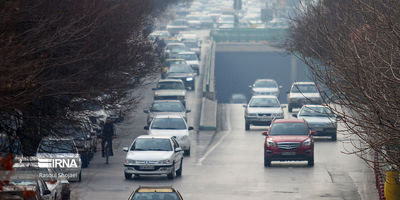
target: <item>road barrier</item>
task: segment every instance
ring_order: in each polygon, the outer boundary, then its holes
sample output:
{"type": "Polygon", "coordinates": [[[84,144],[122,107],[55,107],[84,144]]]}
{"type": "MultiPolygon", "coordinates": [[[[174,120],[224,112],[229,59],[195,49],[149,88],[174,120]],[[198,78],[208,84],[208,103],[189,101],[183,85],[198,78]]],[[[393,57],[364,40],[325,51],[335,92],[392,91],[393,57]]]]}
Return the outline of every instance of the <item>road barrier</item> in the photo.
{"type": "Polygon", "coordinates": [[[215,100],[215,82],[214,78],[215,56],[215,45],[216,45],[214,41],[211,41],[210,46],[208,53],[206,62],[205,67],[205,76],[203,82],[203,97],[205,97],[211,100],[215,100]]]}
{"type": "Polygon", "coordinates": [[[262,42],[260,41],[271,43],[276,43],[278,44],[283,43],[287,35],[287,28],[261,28],[263,29],[255,28],[234,28],[230,29],[216,29],[211,31],[210,36],[215,42],[262,42]]]}

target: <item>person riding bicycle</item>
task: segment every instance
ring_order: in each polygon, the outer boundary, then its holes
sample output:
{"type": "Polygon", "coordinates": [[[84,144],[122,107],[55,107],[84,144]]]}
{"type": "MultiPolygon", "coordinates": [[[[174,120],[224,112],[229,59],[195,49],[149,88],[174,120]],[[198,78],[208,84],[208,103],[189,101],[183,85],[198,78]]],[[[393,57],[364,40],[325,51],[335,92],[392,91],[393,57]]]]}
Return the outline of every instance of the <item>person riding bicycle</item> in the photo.
{"type": "Polygon", "coordinates": [[[106,141],[108,143],[109,151],[109,155],[112,156],[113,156],[112,143],[113,136],[115,135],[115,131],[113,121],[112,122],[111,118],[107,118],[105,124],[103,125],[102,134],[102,157],[105,157],[105,153],[104,149],[105,143],[106,141]]]}

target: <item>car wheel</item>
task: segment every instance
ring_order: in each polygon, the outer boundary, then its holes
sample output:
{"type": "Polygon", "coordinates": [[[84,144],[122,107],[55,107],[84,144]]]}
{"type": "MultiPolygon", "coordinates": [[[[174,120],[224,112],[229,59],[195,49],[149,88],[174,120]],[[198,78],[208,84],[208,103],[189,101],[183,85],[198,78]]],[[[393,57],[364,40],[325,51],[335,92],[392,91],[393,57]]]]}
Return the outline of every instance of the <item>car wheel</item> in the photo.
{"type": "Polygon", "coordinates": [[[314,156],[312,156],[308,161],[308,166],[310,166],[310,167],[314,166],[314,156]]]}
{"type": "Polygon", "coordinates": [[[176,175],[175,167],[175,163],[173,163],[173,167],[172,168],[171,173],[167,174],[168,179],[174,179],[176,175]]]}
{"type": "MultiPolygon", "coordinates": [[[[191,89],[193,91],[195,90],[195,83],[193,82],[192,86],[191,86],[191,89]]],[[[194,81],[194,80],[193,80],[194,81]]]]}
{"type": "Polygon", "coordinates": [[[250,130],[250,122],[249,124],[246,120],[245,125],[245,130],[250,130]]]}
{"type": "Polygon", "coordinates": [[[333,141],[337,141],[337,133],[335,133],[335,134],[331,136],[331,140],[333,141]]]}
{"type": "Polygon", "coordinates": [[[271,167],[271,159],[268,159],[266,155],[265,154],[264,152],[264,166],[267,167],[271,167]]]}
{"type": "Polygon", "coordinates": [[[190,156],[190,147],[188,150],[184,150],[184,155],[189,156],[190,156]]]}
{"type": "Polygon", "coordinates": [[[183,159],[181,159],[180,167],[179,170],[176,171],[176,176],[181,176],[182,175],[183,167],[182,169],[183,165],[183,159]]]}
{"type": "Polygon", "coordinates": [[[289,103],[288,106],[288,112],[292,112],[293,108],[289,103]]]}
{"type": "Polygon", "coordinates": [[[81,182],[82,178],[81,173],[80,171],[78,177],[78,182],[81,182]]]}
{"type": "Polygon", "coordinates": [[[132,174],[124,172],[125,179],[128,180],[132,179],[132,174]]]}

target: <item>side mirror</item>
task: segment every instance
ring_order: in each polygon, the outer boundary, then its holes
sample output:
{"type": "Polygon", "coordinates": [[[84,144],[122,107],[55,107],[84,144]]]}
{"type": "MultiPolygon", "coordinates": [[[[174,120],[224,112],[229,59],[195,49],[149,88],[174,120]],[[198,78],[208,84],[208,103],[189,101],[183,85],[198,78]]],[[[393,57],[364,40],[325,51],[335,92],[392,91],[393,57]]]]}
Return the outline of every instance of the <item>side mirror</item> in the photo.
{"type": "Polygon", "coordinates": [[[316,135],[317,133],[317,131],[311,131],[311,135],[316,135]]]}
{"type": "Polygon", "coordinates": [[[144,113],[149,113],[149,110],[143,110],[144,113]]]}
{"type": "Polygon", "coordinates": [[[292,114],[293,117],[297,118],[299,116],[296,114],[292,114]]]}
{"type": "Polygon", "coordinates": [[[181,147],[177,147],[175,150],[175,152],[179,152],[183,151],[181,147]]]}
{"type": "Polygon", "coordinates": [[[261,133],[263,134],[261,135],[268,136],[268,132],[266,131],[261,133]]]}
{"type": "Polygon", "coordinates": [[[189,109],[185,111],[187,112],[185,113],[190,113],[192,111],[189,109]]]}
{"type": "Polygon", "coordinates": [[[47,195],[51,194],[51,191],[49,189],[45,189],[43,192],[43,195],[47,195]]]}
{"type": "Polygon", "coordinates": [[[152,90],[157,90],[157,88],[152,88],[152,90]]]}
{"type": "Polygon", "coordinates": [[[188,130],[193,130],[195,129],[191,126],[189,126],[188,130]]]}
{"type": "Polygon", "coordinates": [[[149,126],[144,126],[144,130],[149,130],[149,126]]]}
{"type": "Polygon", "coordinates": [[[244,108],[247,108],[247,105],[243,105],[244,108]]]}
{"type": "Polygon", "coordinates": [[[284,105],[281,105],[281,108],[286,108],[288,106],[284,105]]]}
{"type": "Polygon", "coordinates": [[[250,85],[247,87],[251,88],[254,86],[250,85]]]}
{"type": "Polygon", "coordinates": [[[123,151],[126,152],[130,151],[129,150],[129,148],[127,147],[123,147],[123,151]]]}

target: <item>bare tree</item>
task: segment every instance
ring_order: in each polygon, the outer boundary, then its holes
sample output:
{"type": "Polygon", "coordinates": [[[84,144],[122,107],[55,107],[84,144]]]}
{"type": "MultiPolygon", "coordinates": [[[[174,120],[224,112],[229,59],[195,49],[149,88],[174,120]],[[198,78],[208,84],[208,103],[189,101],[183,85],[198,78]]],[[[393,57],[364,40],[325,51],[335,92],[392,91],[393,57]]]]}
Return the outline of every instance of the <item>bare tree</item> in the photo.
{"type": "Polygon", "coordinates": [[[313,4],[309,4],[299,16],[293,20],[293,25],[290,29],[290,38],[287,42],[287,47],[289,51],[297,53],[310,68],[316,81],[327,88],[323,93],[325,100],[337,106],[331,106],[342,119],[350,133],[358,136],[362,144],[353,143],[357,150],[353,152],[366,160],[370,161],[367,155],[372,151],[377,152],[384,158],[384,162],[390,164],[394,169],[400,170],[400,36],[400,0],[324,0],[313,4]]]}

